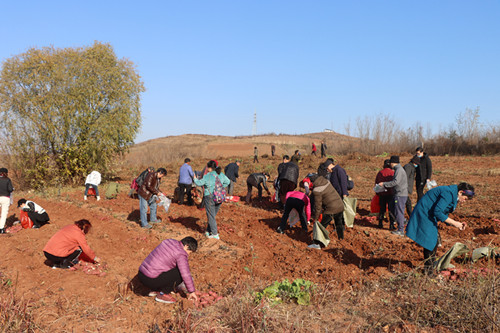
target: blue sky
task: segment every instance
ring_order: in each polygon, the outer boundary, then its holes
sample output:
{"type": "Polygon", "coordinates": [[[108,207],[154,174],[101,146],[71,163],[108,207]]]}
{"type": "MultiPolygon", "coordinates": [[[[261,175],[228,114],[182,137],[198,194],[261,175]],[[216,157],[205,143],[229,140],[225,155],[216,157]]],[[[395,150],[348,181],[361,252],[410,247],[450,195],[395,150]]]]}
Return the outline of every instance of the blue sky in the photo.
{"type": "Polygon", "coordinates": [[[334,131],[343,132],[349,120],[353,124],[357,118],[381,113],[390,115],[405,128],[417,123],[430,124],[435,131],[454,123],[456,116],[467,108],[480,107],[481,122],[498,124],[500,117],[500,1],[292,1],[223,1],[200,1],[9,1],[2,4],[0,55],[1,60],[23,52],[32,47],[54,46],[59,47],[89,46],[95,41],[110,43],[120,58],[128,58],[136,64],[147,90],[142,97],[143,125],[136,142],[164,136],[191,133],[226,135],[246,135],[252,133],[253,113],[257,112],[257,132],[261,134],[270,132],[296,134],[322,131],[333,126],[334,131]]]}

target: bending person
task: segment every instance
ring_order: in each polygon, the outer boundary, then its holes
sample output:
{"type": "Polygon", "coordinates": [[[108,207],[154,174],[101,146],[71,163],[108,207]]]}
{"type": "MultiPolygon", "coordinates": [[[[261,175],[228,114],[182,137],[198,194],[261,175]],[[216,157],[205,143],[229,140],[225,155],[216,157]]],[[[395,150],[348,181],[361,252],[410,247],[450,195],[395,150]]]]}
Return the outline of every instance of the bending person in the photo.
{"type": "Polygon", "coordinates": [[[146,258],[140,266],[138,275],[139,279],[144,285],[152,290],[149,296],[156,296],[155,300],[164,303],[175,303],[176,299],[169,294],[175,291],[181,291],[188,295],[188,298],[196,301],[195,288],[188,261],[188,255],[197,250],[198,244],[196,240],[192,237],[185,237],[180,241],[173,239],[168,239],[161,242],[146,258]]]}
{"type": "Polygon", "coordinates": [[[292,209],[296,209],[298,213],[303,231],[307,231],[307,222],[311,217],[311,206],[309,197],[305,193],[298,191],[292,191],[287,193],[286,198],[284,213],[281,222],[280,226],[277,228],[277,232],[283,234],[287,227],[287,222],[290,213],[292,209]]]}
{"type": "Polygon", "coordinates": [[[18,208],[26,212],[33,223],[32,228],[36,229],[48,223],[49,223],[50,219],[46,211],[39,205],[32,201],[27,201],[25,198],[18,200],[18,208]]]}
{"type": "Polygon", "coordinates": [[[256,187],[258,191],[258,196],[259,200],[262,200],[262,192],[263,188],[265,189],[268,195],[270,195],[270,192],[267,186],[267,181],[269,180],[270,176],[268,173],[264,172],[265,173],[254,173],[248,176],[247,181],[247,188],[246,203],[250,203],[251,199],[251,195],[253,187],[256,187]]]}
{"type": "Polygon", "coordinates": [[[440,221],[453,226],[460,230],[464,230],[466,226],[466,222],[459,222],[448,217],[449,213],[453,212],[459,202],[464,202],[474,197],[474,187],[467,183],[461,183],[457,185],[445,186],[437,187],[427,192],[417,204],[414,208],[406,229],[406,236],[413,240],[419,245],[423,247],[424,261],[424,265],[427,271],[431,271],[434,263],[438,241],[438,229],[437,222],[440,221]]]}
{"type": "Polygon", "coordinates": [[[87,243],[85,235],[88,233],[92,226],[88,220],[83,219],[64,227],[51,237],[43,249],[46,258],[53,263],[53,268],[70,268],[79,262],[79,258],[82,252],[91,260],[95,263],[99,262],[100,260],[91,249],[87,243]]]}

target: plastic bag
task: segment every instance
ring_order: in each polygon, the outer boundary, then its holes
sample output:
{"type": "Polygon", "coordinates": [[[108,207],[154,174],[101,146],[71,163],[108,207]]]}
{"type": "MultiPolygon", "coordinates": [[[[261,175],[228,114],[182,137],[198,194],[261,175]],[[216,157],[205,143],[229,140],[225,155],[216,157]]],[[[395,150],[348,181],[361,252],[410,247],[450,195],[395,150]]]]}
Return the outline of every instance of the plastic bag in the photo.
{"type": "Polygon", "coordinates": [[[159,194],[158,197],[160,201],[158,204],[158,206],[163,206],[166,212],[168,213],[169,208],[171,203],[171,200],[164,195],[163,194],[159,194]]]}
{"type": "Polygon", "coordinates": [[[437,182],[434,180],[427,180],[426,185],[428,190],[431,190],[432,188],[437,186],[437,182]]]}
{"type": "Polygon", "coordinates": [[[24,229],[28,229],[33,227],[33,223],[31,219],[29,217],[27,212],[22,210],[20,212],[20,222],[22,226],[24,229]]]}
{"type": "Polygon", "coordinates": [[[387,189],[383,186],[381,186],[378,184],[377,183],[373,189],[376,193],[380,193],[387,192],[387,189]]]}

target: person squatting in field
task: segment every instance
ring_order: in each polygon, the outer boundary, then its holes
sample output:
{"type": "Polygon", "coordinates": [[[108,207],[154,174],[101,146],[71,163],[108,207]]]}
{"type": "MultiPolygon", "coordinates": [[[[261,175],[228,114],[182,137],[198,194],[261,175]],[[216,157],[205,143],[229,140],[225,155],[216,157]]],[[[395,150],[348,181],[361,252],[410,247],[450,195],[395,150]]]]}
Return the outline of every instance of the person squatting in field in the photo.
{"type": "Polygon", "coordinates": [[[197,297],[193,279],[191,275],[188,259],[189,254],[196,252],[198,245],[197,241],[192,237],[185,237],[180,241],[173,239],[168,239],[161,242],[144,260],[139,268],[138,277],[142,284],[152,290],[148,296],[155,296],[156,301],[164,303],[175,303],[176,299],[169,294],[172,292],[181,292],[187,295],[190,300],[196,301],[197,297]]]}
{"type": "Polygon", "coordinates": [[[206,209],[207,221],[208,219],[207,229],[205,235],[210,238],[220,239],[217,228],[216,216],[222,203],[215,203],[214,198],[214,192],[217,179],[221,182],[222,186],[226,187],[230,184],[230,180],[221,172],[221,168],[217,166],[216,161],[212,160],[207,163],[206,170],[209,172],[201,179],[194,179],[194,183],[198,186],[203,186],[204,192],[203,202],[206,209]]]}
{"type": "Polygon", "coordinates": [[[11,196],[14,189],[11,181],[8,177],[8,169],[4,168],[0,168],[0,210],[1,208],[0,215],[0,234],[5,234],[5,227],[6,221],[8,214],[8,210],[11,203],[11,196]]]}
{"type": "Polygon", "coordinates": [[[23,198],[18,201],[18,207],[23,211],[27,212],[28,216],[33,223],[32,229],[36,229],[46,224],[49,223],[50,219],[48,213],[40,206],[32,201],[28,201],[23,198]]]}
{"type": "Polygon", "coordinates": [[[461,183],[457,185],[443,186],[437,187],[430,190],[419,200],[414,208],[406,229],[406,236],[414,241],[423,248],[424,262],[424,266],[427,272],[432,271],[438,244],[438,221],[443,222],[448,225],[452,225],[460,230],[464,230],[467,225],[465,222],[459,222],[447,216],[454,211],[458,203],[462,203],[473,198],[475,195],[473,186],[467,183],[461,183]]]}
{"type": "Polygon", "coordinates": [[[284,213],[282,217],[280,226],[277,228],[277,232],[281,234],[287,229],[289,216],[291,211],[295,209],[298,213],[302,228],[302,230],[307,232],[307,223],[311,217],[311,206],[309,197],[305,193],[298,191],[291,191],[286,194],[286,200],[285,204],[284,213]]]}
{"type": "Polygon", "coordinates": [[[79,262],[79,258],[83,252],[87,258],[97,264],[100,260],[95,254],[86,242],[86,237],[92,226],[88,220],[82,219],[64,227],[51,237],[43,249],[44,255],[52,264],[54,268],[70,268],[79,262]]]}
{"type": "Polygon", "coordinates": [[[263,188],[265,189],[268,195],[270,195],[270,192],[267,186],[267,182],[270,178],[270,175],[267,173],[253,173],[248,176],[247,181],[247,188],[246,203],[250,203],[253,186],[254,187],[258,189],[258,196],[259,200],[262,200],[262,192],[263,188]]]}
{"type": "Polygon", "coordinates": [[[405,220],[405,216],[404,214],[406,202],[408,195],[407,186],[408,188],[407,177],[406,173],[400,163],[399,156],[391,156],[390,161],[391,166],[395,171],[393,180],[379,183],[379,186],[387,188],[393,188],[394,190],[392,202],[392,207],[394,216],[398,225],[397,230],[391,232],[394,234],[400,236],[404,236],[405,220]]]}
{"type": "Polygon", "coordinates": [[[101,174],[97,171],[93,170],[86,178],[85,185],[84,200],[87,200],[89,188],[91,187],[95,190],[96,200],[99,201],[100,199],[100,194],[99,196],[98,186],[101,182],[101,174]]]}

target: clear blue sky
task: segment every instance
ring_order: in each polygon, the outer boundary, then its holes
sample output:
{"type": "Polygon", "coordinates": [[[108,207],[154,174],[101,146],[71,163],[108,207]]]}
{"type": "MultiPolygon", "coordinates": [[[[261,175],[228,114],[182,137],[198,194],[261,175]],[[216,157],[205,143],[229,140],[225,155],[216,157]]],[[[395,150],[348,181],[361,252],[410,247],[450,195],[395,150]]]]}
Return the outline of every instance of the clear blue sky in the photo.
{"type": "Polygon", "coordinates": [[[70,47],[91,45],[95,40],[112,44],[119,58],[128,58],[136,64],[147,90],[142,97],[142,128],[136,142],[169,135],[196,133],[227,135],[246,135],[252,132],[253,112],[257,111],[257,130],[259,134],[274,132],[295,134],[321,131],[332,126],[337,132],[343,132],[347,121],[368,115],[382,113],[390,114],[405,128],[420,120],[422,124],[432,123],[435,130],[454,123],[456,115],[468,108],[480,107],[481,120],[486,123],[498,123],[500,113],[500,1],[479,1],[370,1],[297,1],[289,0],[235,1],[4,1],[2,5],[0,60],[26,51],[30,47],[70,47]]]}

